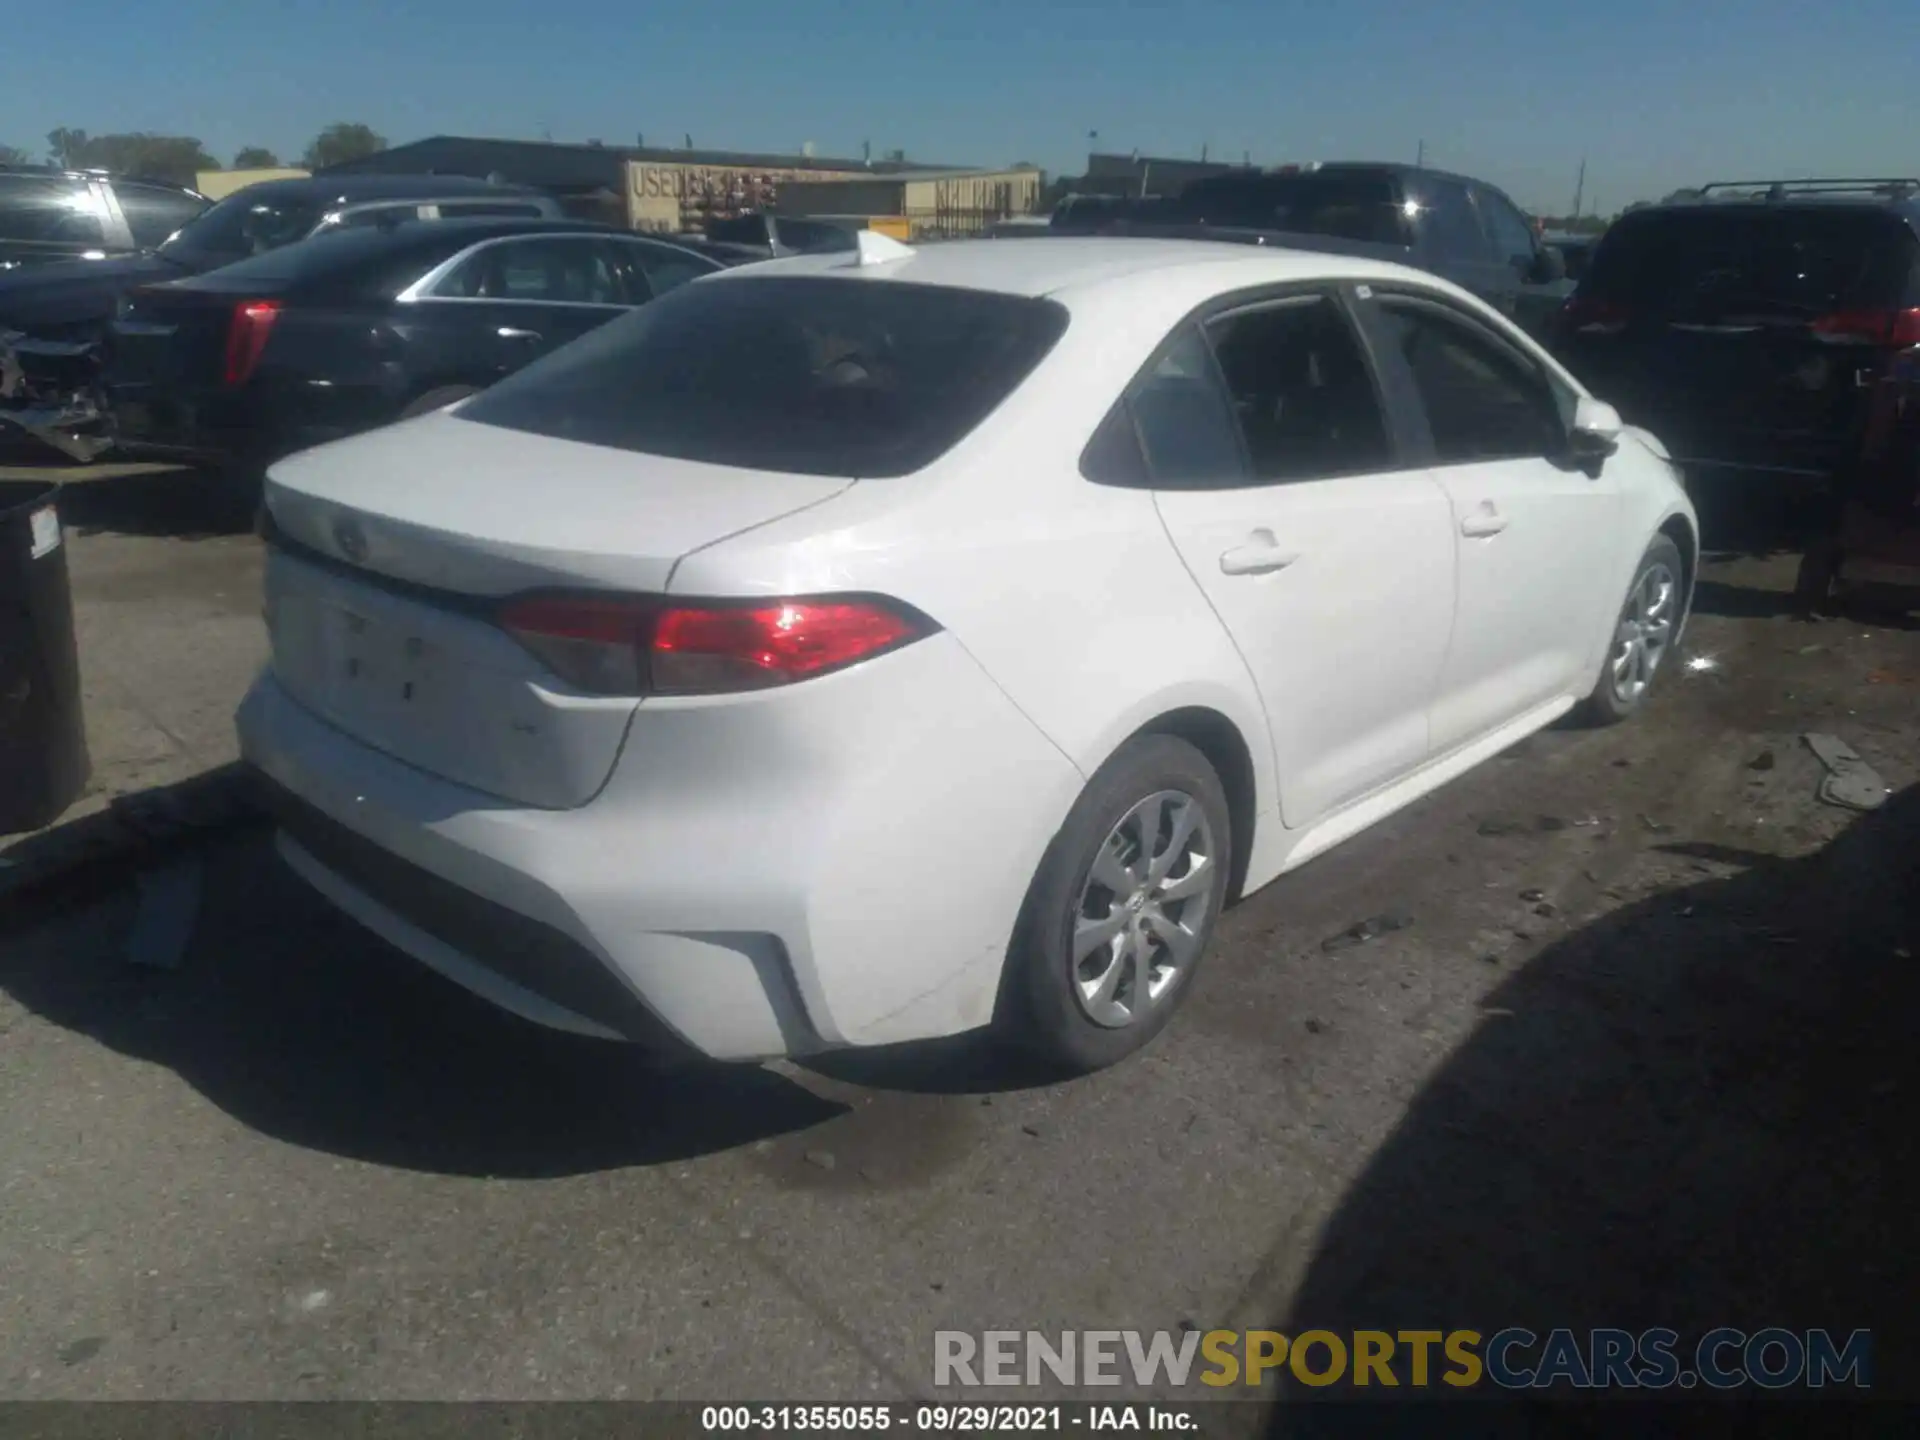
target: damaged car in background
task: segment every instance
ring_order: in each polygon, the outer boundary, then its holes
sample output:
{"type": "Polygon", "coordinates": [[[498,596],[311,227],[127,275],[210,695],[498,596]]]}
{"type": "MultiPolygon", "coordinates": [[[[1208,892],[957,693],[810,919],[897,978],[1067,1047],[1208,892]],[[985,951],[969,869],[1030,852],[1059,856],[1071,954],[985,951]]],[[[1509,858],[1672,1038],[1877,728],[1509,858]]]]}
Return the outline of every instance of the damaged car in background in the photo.
{"type": "Polygon", "coordinates": [[[563,218],[558,202],[540,192],[484,180],[450,176],[347,175],[270,181],[245,188],[206,209],[144,251],[128,255],[39,264],[0,274],[0,432],[23,431],[75,460],[90,461],[115,448],[114,424],[99,390],[112,321],[122,300],[133,288],[205,273],[315,236],[355,227],[462,217],[563,218]]]}

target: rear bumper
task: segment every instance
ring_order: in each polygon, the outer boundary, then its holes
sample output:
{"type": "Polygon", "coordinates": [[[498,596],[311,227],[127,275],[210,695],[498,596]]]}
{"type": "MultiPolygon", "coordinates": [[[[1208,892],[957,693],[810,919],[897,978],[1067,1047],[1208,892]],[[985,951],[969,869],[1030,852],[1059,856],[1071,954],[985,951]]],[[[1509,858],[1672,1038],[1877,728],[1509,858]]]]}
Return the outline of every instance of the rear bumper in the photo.
{"type": "Polygon", "coordinates": [[[282,850],[296,871],[385,940],[498,1005],[541,1024],[725,1060],[748,1060],[960,1033],[991,1019],[1006,951],[1030,880],[1082,779],[949,636],[939,635],[856,670],[736,704],[641,705],[623,755],[599,797],[577,810],[533,810],[438,779],[365,746],[309,713],[268,674],[255,684],[238,716],[243,754],[270,781],[282,815],[282,850]]]}
{"type": "Polygon", "coordinates": [[[391,411],[355,391],[325,392],[316,400],[300,393],[255,386],[238,390],[186,389],[116,377],[110,372],[101,392],[116,447],[127,454],[205,463],[265,465],[276,459],[378,425],[391,411]]]}

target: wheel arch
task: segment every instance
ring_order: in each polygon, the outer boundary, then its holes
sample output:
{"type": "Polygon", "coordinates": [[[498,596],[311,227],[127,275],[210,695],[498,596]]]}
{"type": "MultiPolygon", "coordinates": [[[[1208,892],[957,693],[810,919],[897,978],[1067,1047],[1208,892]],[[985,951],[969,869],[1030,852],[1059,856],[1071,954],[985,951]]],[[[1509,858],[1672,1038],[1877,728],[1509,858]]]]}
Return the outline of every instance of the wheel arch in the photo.
{"type": "Polygon", "coordinates": [[[1225,902],[1234,904],[1242,894],[1259,808],[1258,789],[1253,754],[1239,726],[1223,712],[1203,705],[1187,705],[1161,713],[1129,734],[1127,741],[1159,733],[1181,739],[1198,750],[1218,774],[1228,803],[1231,856],[1225,902]]]}
{"type": "Polygon", "coordinates": [[[1681,635],[1692,613],[1692,604],[1699,564],[1700,543],[1694,521],[1683,512],[1675,511],[1667,516],[1657,528],[1656,533],[1673,541],[1681,556],[1683,568],[1682,582],[1686,603],[1682,614],[1681,635]]]}

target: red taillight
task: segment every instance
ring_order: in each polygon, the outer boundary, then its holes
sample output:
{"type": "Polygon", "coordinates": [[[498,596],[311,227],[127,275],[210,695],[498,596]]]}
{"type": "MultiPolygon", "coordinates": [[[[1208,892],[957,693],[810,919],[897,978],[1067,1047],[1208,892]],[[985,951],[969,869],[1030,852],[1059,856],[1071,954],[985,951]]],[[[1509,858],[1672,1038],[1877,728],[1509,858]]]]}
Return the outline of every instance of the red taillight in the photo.
{"type": "Polygon", "coordinates": [[[254,300],[240,303],[234,309],[227,341],[224,376],[226,385],[235,386],[243,384],[250,378],[266,345],[272,326],[281,309],[281,302],[273,300],[254,300]]]}
{"type": "Polygon", "coordinates": [[[1625,329],[1630,318],[1630,312],[1622,305],[1602,299],[1584,298],[1576,294],[1564,303],[1560,312],[1561,323],[1567,330],[1587,334],[1617,334],[1625,329]]]}
{"type": "Polygon", "coordinates": [[[935,627],[918,615],[884,601],[864,599],[786,599],[755,603],[676,604],[662,599],[582,596],[535,596],[509,603],[500,616],[502,626],[562,679],[582,689],[601,694],[717,694],[779,686],[848,666],[927,635],[935,627]]]}
{"type": "Polygon", "coordinates": [[[1897,310],[1874,310],[1838,312],[1816,319],[1809,328],[1816,338],[1838,344],[1868,344],[1901,347],[1920,345],[1920,307],[1897,310]]]}

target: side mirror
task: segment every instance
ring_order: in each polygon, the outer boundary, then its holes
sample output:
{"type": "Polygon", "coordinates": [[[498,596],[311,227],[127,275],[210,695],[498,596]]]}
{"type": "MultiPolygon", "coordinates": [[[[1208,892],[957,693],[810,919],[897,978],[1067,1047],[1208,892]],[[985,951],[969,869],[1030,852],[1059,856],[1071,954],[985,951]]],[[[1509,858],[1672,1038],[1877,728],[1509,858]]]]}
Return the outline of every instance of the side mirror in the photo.
{"type": "Polygon", "coordinates": [[[1564,255],[1556,246],[1542,245],[1536,252],[1528,277],[1536,284],[1555,284],[1567,278],[1567,263],[1564,255]]]}
{"type": "Polygon", "coordinates": [[[1625,425],[1619,413],[1612,405],[1590,397],[1581,397],[1577,403],[1570,433],[1570,448],[1575,457],[1581,459],[1603,458],[1616,450],[1625,425]]]}

